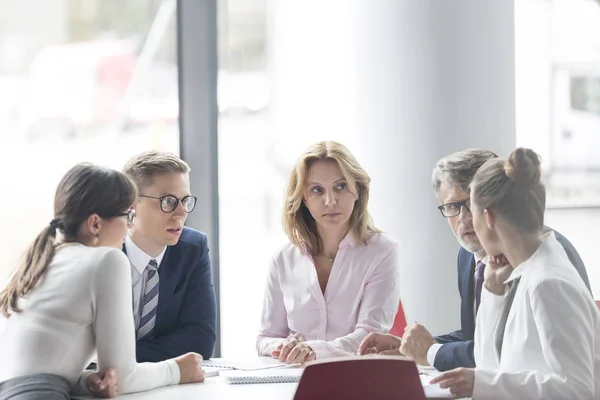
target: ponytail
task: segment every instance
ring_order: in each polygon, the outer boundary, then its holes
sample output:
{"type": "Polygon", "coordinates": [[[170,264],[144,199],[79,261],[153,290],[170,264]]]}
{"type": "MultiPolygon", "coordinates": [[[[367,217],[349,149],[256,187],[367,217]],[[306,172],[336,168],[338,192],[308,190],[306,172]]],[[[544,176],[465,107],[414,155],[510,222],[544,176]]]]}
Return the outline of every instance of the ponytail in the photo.
{"type": "Polygon", "coordinates": [[[9,318],[11,312],[19,312],[23,311],[17,306],[19,298],[26,296],[36,285],[46,270],[53,258],[55,253],[55,249],[54,245],[57,229],[57,223],[51,223],[43,229],[33,242],[28,249],[24,260],[10,280],[5,289],[0,292],[0,312],[4,317],[9,318]]]}

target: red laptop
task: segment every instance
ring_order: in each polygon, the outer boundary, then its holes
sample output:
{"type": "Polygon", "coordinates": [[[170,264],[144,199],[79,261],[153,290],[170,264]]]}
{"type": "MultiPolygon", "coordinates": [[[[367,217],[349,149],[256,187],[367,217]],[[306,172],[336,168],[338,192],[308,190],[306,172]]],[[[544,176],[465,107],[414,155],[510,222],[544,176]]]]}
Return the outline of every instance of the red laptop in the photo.
{"type": "Polygon", "coordinates": [[[366,357],[355,357],[329,360],[308,365],[302,376],[295,394],[294,400],[330,400],[334,399],[395,400],[426,400],[418,370],[415,363],[403,357],[388,357],[368,356],[366,357]]]}

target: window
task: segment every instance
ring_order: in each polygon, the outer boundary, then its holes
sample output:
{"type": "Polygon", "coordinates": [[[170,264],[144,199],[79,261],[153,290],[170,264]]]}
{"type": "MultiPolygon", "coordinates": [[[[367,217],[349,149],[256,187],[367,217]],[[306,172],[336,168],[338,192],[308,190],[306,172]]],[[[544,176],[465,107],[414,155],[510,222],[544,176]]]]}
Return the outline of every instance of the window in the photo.
{"type": "Polygon", "coordinates": [[[570,88],[571,106],[573,110],[581,111],[593,114],[600,117],[600,77],[587,77],[580,76],[576,77],[571,77],[570,84],[571,82],[570,88]]]}
{"type": "Polygon", "coordinates": [[[594,228],[600,221],[600,172],[597,151],[600,140],[600,31],[600,4],[594,0],[521,0],[515,2],[516,108],[517,145],[531,147],[542,156],[543,178],[547,193],[545,223],[567,237],[573,244],[584,261],[596,299],[600,294],[600,266],[595,257],[594,228]]]}
{"type": "Polygon", "coordinates": [[[26,0],[20,1],[0,0],[0,152],[3,191],[0,197],[0,252],[3,256],[0,272],[0,284],[15,266],[24,249],[53,217],[53,198],[55,188],[63,174],[77,162],[86,161],[120,169],[128,158],[139,152],[154,148],[178,153],[179,146],[175,9],[176,2],[171,0],[26,0]]]}

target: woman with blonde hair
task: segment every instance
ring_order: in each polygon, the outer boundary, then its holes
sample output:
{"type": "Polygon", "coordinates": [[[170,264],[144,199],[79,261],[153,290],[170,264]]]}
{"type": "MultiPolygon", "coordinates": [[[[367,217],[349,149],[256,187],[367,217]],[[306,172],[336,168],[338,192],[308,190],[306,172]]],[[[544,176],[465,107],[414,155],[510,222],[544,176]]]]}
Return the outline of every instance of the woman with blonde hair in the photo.
{"type": "Polygon", "coordinates": [[[544,232],[545,188],[541,181],[541,167],[538,155],[530,149],[518,148],[511,153],[507,160],[495,159],[487,161],[477,172],[471,185],[471,209],[475,231],[487,254],[496,261],[485,270],[484,288],[475,331],[475,369],[461,368],[446,372],[431,382],[450,389],[456,397],[471,397],[475,399],[516,399],[583,400],[600,399],[600,314],[589,291],[571,263],[563,247],[557,240],[553,231],[544,232]]]}
{"type": "Polygon", "coordinates": [[[374,226],[368,211],[370,178],[346,147],[334,141],[324,141],[311,146],[300,158],[290,175],[284,207],[283,225],[290,242],[275,255],[269,272],[259,333],[256,344],[258,355],[271,356],[287,363],[302,363],[316,359],[355,354],[363,338],[372,332],[387,332],[391,327],[400,301],[399,290],[398,244],[374,226]]]}

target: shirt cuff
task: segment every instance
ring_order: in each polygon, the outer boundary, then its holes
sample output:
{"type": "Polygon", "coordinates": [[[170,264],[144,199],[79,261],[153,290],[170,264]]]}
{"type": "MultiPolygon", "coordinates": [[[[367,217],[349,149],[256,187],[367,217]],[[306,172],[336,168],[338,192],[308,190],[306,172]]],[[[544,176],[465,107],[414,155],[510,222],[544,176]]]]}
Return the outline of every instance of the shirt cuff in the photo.
{"type": "Polygon", "coordinates": [[[317,360],[322,359],[337,357],[353,356],[356,353],[350,353],[336,347],[332,345],[328,342],[324,340],[312,340],[310,341],[306,341],[306,344],[310,346],[314,352],[317,360]]]}
{"type": "Polygon", "coordinates": [[[494,387],[494,384],[493,384],[496,373],[493,371],[480,368],[474,368],[474,380],[472,398],[483,399],[496,398],[497,393],[494,393],[494,391],[490,392],[490,389],[494,387]]]}
{"type": "Polygon", "coordinates": [[[177,363],[174,359],[170,359],[165,361],[169,369],[170,375],[172,379],[171,380],[168,384],[171,385],[177,385],[179,384],[181,379],[180,374],[180,369],[177,363]]]}
{"type": "Polygon", "coordinates": [[[434,366],[437,353],[442,346],[443,344],[438,343],[434,343],[429,349],[427,353],[427,360],[432,367],[434,366]]]}
{"type": "Polygon", "coordinates": [[[272,357],[272,352],[277,349],[277,347],[287,338],[271,337],[259,335],[257,339],[257,347],[256,345],[258,356],[272,357]]]}
{"type": "Polygon", "coordinates": [[[503,305],[506,298],[506,295],[507,291],[505,291],[505,294],[501,295],[497,295],[491,292],[483,285],[481,302],[488,302],[491,306],[495,308],[495,307],[503,305]]]}
{"type": "Polygon", "coordinates": [[[98,372],[94,370],[86,370],[81,373],[75,385],[71,389],[71,395],[79,395],[90,396],[92,395],[87,385],[87,378],[92,374],[98,372]]]}

